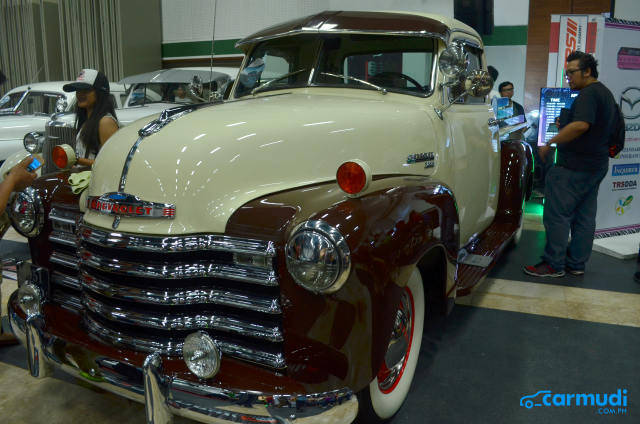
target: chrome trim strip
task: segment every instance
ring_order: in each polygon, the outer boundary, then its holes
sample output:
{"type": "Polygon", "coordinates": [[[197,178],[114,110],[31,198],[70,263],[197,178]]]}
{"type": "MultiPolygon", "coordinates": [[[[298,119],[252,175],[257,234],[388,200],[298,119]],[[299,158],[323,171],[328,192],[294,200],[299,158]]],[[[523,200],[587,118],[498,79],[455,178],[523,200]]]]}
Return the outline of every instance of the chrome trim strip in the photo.
{"type": "Polygon", "coordinates": [[[93,253],[82,247],[79,251],[80,264],[103,271],[115,274],[136,276],[146,278],[179,279],[214,277],[248,282],[266,286],[278,286],[278,279],[274,270],[266,270],[262,268],[233,265],[225,265],[202,261],[194,263],[162,264],[153,265],[122,261],[118,259],[104,257],[93,253]]]}
{"type": "Polygon", "coordinates": [[[50,277],[52,282],[58,285],[73,289],[79,291],[82,289],[81,283],[77,279],[54,270],[50,277]]]}
{"type": "Polygon", "coordinates": [[[276,250],[273,242],[216,235],[159,236],[144,236],[115,232],[107,232],[84,224],[79,227],[80,238],[85,242],[107,248],[127,249],[127,250],[165,253],[178,252],[207,251],[224,251],[235,253],[248,254],[271,258],[276,256],[276,250]]]}
{"type": "Polygon", "coordinates": [[[158,119],[151,121],[138,131],[139,138],[137,140],[131,148],[125,160],[122,171],[118,191],[123,193],[124,191],[131,162],[139,146],[144,139],[158,131],[168,124],[181,117],[199,108],[197,105],[186,105],[164,110],[158,119]]]}
{"type": "Polygon", "coordinates": [[[72,247],[76,247],[77,238],[74,234],[58,231],[52,231],[48,238],[52,242],[61,244],[72,247]]]}
{"type": "Polygon", "coordinates": [[[50,257],[50,262],[53,263],[69,267],[75,269],[79,269],[78,260],[77,256],[73,256],[54,251],[50,257]]]}
{"type": "Polygon", "coordinates": [[[125,160],[122,171],[120,181],[118,188],[118,191],[123,192],[126,184],[126,181],[130,165],[134,155],[138,148],[138,147],[143,140],[145,136],[140,135],[136,142],[132,146],[125,160]]]}
{"type": "Polygon", "coordinates": [[[238,48],[245,45],[256,44],[263,41],[279,38],[303,34],[365,34],[378,35],[401,36],[412,36],[429,37],[441,39],[446,42],[448,38],[444,35],[425,31],[399,31],[377,30],[350,30],[340,29],[334,30],[328,29],[302,28],[272,35],[241,40],[236,43],[234,47],[238,48]]]}
{"type": "Polygon", "coordinates": [[[248,337],[275,342],[283,342],[283,336],[281,329],[277,325],[269,326],[262,325],[220,314],[169,315],[136,312],[116,306],[110,306],[102,303],[84,291],[83,296],[83,302],[87,309],[113,322],[147,328],[166,330],[185,330],[210,329],[238,334],[248,337]]]}
{"type": "MultiPolygon", "coordinates": [[[[89,316],[85,316],[85,320],[91,336],[102,342],[125,347],[136,351],[151,352],[158,352],[164,355],[171,356],[181,356],[183,341],[175,342],[168,340],[164,342],[151,339],[143,338],[138,337],[134,338],[122,333],[103,326],[89,316]]],[[[223,354],[275,369],[283,369],[287,367],[283,353],[272,353],[249,348],[222,340],[215,339],[216,344],[219,346],[223,354]]]]}
{"type": "Polygon", "coordinates": [[[282,313],[278,298],[274,297],[241,294],[232,291],[212,288],[186,289],[156,289],[149,287],[143,289],[111,283],[90,275],[86,271],[81,271],[82,286],[94,292],[111,298],[156,305],[181,305],[214,304],[271,314],[278,314],[282,313]]]}

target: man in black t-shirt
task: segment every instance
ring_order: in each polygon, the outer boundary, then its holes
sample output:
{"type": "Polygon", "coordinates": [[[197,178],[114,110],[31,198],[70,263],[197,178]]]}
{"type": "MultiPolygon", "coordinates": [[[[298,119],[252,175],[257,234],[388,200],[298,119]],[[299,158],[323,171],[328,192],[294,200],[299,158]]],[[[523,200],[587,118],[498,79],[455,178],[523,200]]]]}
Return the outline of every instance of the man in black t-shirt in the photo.
{"type": "Polygon", "coordinates": [[[613,129],[612,124],[616,112],[614,96],[598,79],[597,62],[592,55],[576,51],[567,56],[566,77],[571,88],[580,92],[570,108],[569,121],[546,145],[538,148],[538,152],[543,161],[549,156],[550,144],[556,144],[558,151],[557,162],[548,172],[545,183],[545,205],[543,219],[547,239],[542,261],[535,265],[525,266],[523,270],[526,274],[543,277],[563,277],[566,271],[573,275],[582,275],[591,252],[594,238],[598,188],[608,169],[608,138],[613,129]],[[571,232],[571,242],[567,241],[571,232]]]}

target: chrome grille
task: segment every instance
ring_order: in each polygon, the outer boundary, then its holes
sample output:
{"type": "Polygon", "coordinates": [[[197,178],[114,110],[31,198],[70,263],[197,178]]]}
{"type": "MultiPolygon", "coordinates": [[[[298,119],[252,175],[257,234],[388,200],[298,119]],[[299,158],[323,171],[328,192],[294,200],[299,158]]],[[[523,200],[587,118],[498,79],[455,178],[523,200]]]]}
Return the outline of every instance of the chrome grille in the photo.
{"type": "Polygon", "coordinates": [[[184,337],[197,329],[207,331],[216,341],[225,355],[276,369],[284,368],[282,320],[278,280],[274,267],[275,251],[273,243],[214,235],[204,235],[179,237],[143,236],[120,233],[111,233],[83,224],[76,229],[76,216],[68,211],[54,207],[50,214],[53,230],[49,237],[53,250],[50,260],[54,269],[51,279],[55,302],[69,309],[76,305],[91,336],[103,342],[145,352],[160,352],[167,355],[180,356],[184,337]]]}
{"type": "Polygon", "coordinates": [[[45,161],[42,171],[42,174],[58,171],[58,170],[52,160],[52,151],[54,147],[63,144],[67,144],[74,148],[76,140],[75,129],[65,122],[59,121],[50,121],[45,127],[45,140],[43,146],[42,154],[45,161]]]}

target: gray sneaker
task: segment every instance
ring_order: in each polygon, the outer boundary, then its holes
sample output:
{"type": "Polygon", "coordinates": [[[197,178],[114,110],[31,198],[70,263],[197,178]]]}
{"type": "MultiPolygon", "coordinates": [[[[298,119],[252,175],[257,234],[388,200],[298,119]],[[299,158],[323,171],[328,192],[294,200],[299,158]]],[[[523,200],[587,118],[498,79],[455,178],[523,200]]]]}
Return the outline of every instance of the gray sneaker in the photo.
{"type": "Polygon", "coordinates": [[[565,266],[565,271],[572,275],[577,276],[581,276],[585,274],[585,271],[582,269],[574,269],[566,267],[565,266]]]}

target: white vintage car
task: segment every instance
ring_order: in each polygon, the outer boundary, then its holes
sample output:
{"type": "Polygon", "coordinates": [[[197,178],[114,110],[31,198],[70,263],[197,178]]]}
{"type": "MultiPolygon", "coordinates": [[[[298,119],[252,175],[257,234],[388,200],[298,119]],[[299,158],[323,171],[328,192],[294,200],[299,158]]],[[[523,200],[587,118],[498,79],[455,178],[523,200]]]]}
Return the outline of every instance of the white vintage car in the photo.
{"type": "MultiPolygon", "coordinates": [[[[230,87],[239,69],[231,67],[187,67],[160,70],[127,77],[119,82],[118,87],[126,87],[126,92],[118,98],[120,107],[116,109],[116,115],[121,126],[125,126],[141,118],[152,116],[157,117],[163,110],[183,105],[202,103],[210,99],[221,100],[230,87]]],[[[45,164],[41,172],[45,173],[57,170],[50,159],[51,149],[56,145],[64,144],[75,145],[75,114],[68,106],[65,110],[50,117],[43,115],[43,130],[35,131],[22,131],[21,144],[25,147],[7,159],[7,164],[0,169],[0,175],[25,157],[31,153],[43,153],[45,164]]]]}
{"type": "MultiPolygon", "coordinates": [[[[174,414],[209,423],[346,423],[356,418],[366,424],[383,422],[396,414],[409,393],[416,367],[428,365],[420,353],[424,322],[449,311],[455,300],[483,279],[521,229],[524,202],[531,183],[531,149],[519,140],[499,136],[516,128],[500,128],[486,96],[493,85],[486,68],[482,38],[470,27],[453,19],[418,13],[331,11],[297,19],[255,33],[237,43],[246,56],[228,102],[167,109],[158,119],[137,121],[115,133],[96,158],[88,188],[81,194],[69,183],[71,170],[47,175],[16,196],[9,209],[14,227],[29,239],[33,262],[19,265],[19,288],[8,302],[11,327],[26,348],[30,374],[41,379],[59,369],[106,390],[146,404],[146,423],[169,424],[174,414]]],[[[428,421],[429,408],[412,422],[428,421]]]]}
{"type": "MultiPolygon", "coordinates": [[[[0,164],[13,154],[23,150],[23,141],[25,134],[36,131],[44,132],[45,126],[52,114],[59,112],[68,112],[74,109],[76,103],[75,92],[65,93],[62,87],[71,81],[56,81],[52,82],[35,83],[14,88],[0,99],[0,164]]],[[[112,100],[117,107],[122,107],[126,94],[123,84],[110,83],[110,87],[112,100]]]]}

